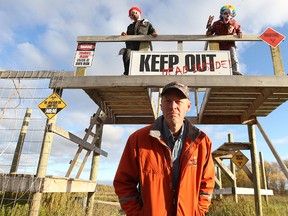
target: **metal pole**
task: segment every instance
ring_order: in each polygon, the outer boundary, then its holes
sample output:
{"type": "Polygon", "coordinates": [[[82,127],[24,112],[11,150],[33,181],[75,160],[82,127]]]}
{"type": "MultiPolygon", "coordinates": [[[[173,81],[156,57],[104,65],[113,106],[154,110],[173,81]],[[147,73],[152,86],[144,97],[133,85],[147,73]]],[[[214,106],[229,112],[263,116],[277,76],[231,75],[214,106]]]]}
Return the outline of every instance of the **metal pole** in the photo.
{"type": "Polygon", "coordinates": [[[12,163],[10,170],[10,174],[16,174],[17,172],[18,167],[22,151],[25,138],[28,128],[32,111],[32,109],[27,107],[24,119],[22,125],[18,140],[15,150],[15,151],[12,163]]]}
{"type": "Polygon", "coordinates": [[[253,124],[249,124],[247,125],[248,127],[249,141],[251,144],[251,160],[252,164],[253,176],[254,194],[255,204],[256,215],[259,216],[263,216],[262,209],[261,190],[260,181],[259,166],[257,154],[256,137],[255,132],[255,128],[253,124]]]}

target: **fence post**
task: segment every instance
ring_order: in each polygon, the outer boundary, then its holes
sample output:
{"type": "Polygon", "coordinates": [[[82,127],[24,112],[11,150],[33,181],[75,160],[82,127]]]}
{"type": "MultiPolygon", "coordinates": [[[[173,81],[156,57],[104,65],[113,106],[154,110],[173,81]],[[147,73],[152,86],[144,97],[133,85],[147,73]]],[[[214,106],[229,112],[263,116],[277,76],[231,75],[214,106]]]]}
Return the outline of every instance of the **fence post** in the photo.
{"type": "Polygon", "coordinates": [[[25,138],[26,134],[27,134],[28,126],[29,124],[32,111],[32,109],[27,107],[24,119],[22,125],[18,140],[15,150],[13,159],[12,164],[10,170],[10,174],[16,174],[17,172],[18,167],[22,151],[25,138]]]}

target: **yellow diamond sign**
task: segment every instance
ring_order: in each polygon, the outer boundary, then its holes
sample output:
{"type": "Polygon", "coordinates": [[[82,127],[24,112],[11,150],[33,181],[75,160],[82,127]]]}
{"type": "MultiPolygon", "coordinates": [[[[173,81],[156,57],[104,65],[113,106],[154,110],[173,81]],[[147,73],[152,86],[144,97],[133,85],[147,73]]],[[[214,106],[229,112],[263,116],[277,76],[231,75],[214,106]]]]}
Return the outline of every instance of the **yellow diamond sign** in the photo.
{"type": "Polygon", "coordinates": [[[233,156],[231,159],[234,164],[240,169],[242,169],[244,165],[248,162],[249,159],[240,151],[237,151],[233,156]]]}
{"type": "Polygon", "coordinates": [[[57,114],[63,109],[67,106],[66,104],[57,93],[52,93],[52,94],[38,105],[38,106],[49,119],[53,117],[57,114]]]}

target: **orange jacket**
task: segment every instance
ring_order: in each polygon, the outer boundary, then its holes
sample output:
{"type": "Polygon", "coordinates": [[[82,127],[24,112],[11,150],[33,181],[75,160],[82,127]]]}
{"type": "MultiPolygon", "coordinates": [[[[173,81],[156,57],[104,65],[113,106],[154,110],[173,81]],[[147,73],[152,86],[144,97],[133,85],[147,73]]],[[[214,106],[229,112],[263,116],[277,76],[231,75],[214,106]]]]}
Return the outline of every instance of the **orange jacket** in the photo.
{"type": "Polygon", "coordinates": [[[182,150],[180,161],[180,169],[178,190],[172,191],[172,183],[171,150],[166,144],[161,136],[163,117],[161,116],[156,120],[154,124],[143,128],[133,133],[129,138],[123,153],[113,182],[116,194],[117,194],[122,208],[127,215],[148,216],[164,216],[183,215],[187,216],[198,215],[205,215],[211,202],[215,179],[214,166],[211,154],[211,142],[207,135],[194,126],[189,121],[189,129],[182,150]]]}

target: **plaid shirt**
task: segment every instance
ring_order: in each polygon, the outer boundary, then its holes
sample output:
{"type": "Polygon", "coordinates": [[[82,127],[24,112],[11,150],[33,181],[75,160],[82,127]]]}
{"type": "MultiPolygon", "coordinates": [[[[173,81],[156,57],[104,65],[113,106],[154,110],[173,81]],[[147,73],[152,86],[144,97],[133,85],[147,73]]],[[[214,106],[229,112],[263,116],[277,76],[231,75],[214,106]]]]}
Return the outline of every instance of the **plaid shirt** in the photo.
{"type": "MultiPolygon", "coordinates": [[[[232,35],[241,33],[240,25],[234,20],[229,21],[228,23],[225,23],[221,20],[217,20],[219,21],[214,22],[210,29],[208,30],[210,34],[208,35],[214,35],[212,34],[219,35],[232,35]],[[231,25],[233,30],[229,32],[229,27],[232,28],[230,27],[231,25]]],[[[219,42],[219,46],[220,50],[228,50],[232,47],[235,47],[235,41],[221,41],[223,42],[219,42]]]]}

